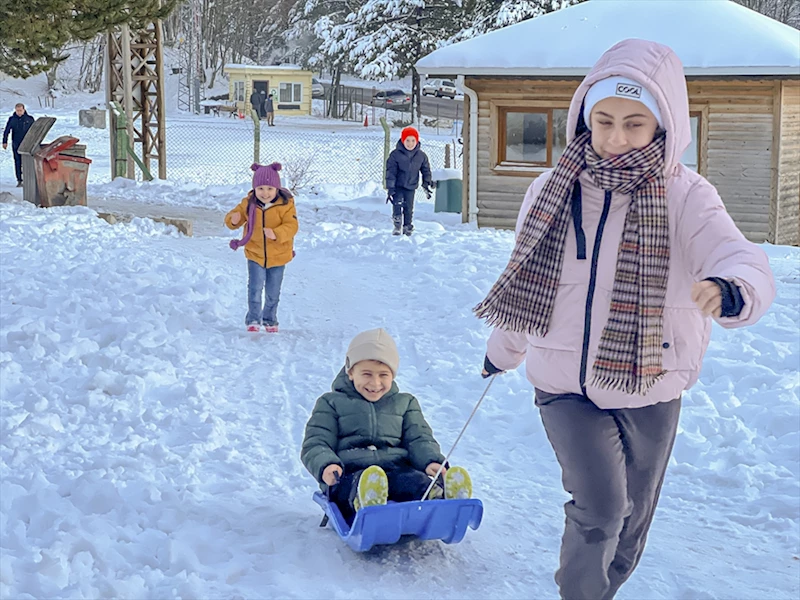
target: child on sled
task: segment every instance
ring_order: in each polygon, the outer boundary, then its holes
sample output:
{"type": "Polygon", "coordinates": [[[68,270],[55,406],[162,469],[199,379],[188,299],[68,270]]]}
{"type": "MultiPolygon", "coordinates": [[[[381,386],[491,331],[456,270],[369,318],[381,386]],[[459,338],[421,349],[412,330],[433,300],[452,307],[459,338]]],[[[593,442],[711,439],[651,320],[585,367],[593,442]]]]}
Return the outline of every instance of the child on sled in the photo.
{"type": "Polygon", "coordinates": [[[472,486],[469,475],[463,467],[442,467],[444,458],[416,398],[411,394],[400,392],[395,379],[399,365],[399,355],[395,342],[384,329],[375,329],[358,334],[349,345],[344,366],[332,384],[332,391],[324,394],[318,399],[307,424],[301,454],[302,462],[324,490],[329,488],[331,501],[335,502],[346,520],[351,521],[357,511],[364,507],[384,504],[389,501],[420,501],[441,467],[444,481],[438,478],[426,499],[471,498],[472,486]]]}

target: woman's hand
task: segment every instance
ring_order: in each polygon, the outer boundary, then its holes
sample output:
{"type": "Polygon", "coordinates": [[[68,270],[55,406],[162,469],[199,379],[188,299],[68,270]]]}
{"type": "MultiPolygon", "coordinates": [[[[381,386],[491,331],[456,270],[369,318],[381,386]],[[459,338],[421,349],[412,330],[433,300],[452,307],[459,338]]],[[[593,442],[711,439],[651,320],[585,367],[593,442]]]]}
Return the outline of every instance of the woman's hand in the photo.
{"type": "Polygon", "coordinates": [[[241,219],[239,213],[233,213],[230,220],[232,225],[236,226],[240,223],[241,219]]]}
{"type": "Polygon", "coordinates": [[[323,481],[329,486],[332,486],[336,484],[343,473],[342,469],[339,465],[335,464],[331,464],[326,467],[323,472],[322,477],[323,481]]]}
{"type": "Polygon", "coordinates": [[[264,227],[264,232],[267,238],[271,240],[277,240],[276,235],[273,230],[273,229],[264,227]]]}
{"type": "Polygon", "coordinates": [[[505,373],[505,371],[499,369],[489,360],[488,356],[485,356],[483,369],[482,372],[482,377],[485,379],[492,375],[505,373]]]}
{"type": "Polygon", "coordinates": [[[693,284],[691,290],[691,297],[704,316],[710,316],[718,317],[721,315],[722,301],[722,294],[719,285],[711,281],[701,281],[693,284]]]}
{"type": "Polygon", "coordinates": [[[427,465],[425,472],[431,477],[436,477],[438,471],[441,467],[441,475],[445,474],[447,469],[443,467],[440,463],[432,462],[427,465]]]}

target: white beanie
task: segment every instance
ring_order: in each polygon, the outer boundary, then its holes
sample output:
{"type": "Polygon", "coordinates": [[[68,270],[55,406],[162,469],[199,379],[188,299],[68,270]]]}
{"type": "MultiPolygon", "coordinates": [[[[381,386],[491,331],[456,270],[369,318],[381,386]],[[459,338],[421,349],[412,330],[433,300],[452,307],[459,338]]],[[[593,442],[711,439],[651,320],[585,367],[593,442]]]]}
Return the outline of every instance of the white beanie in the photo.
{"type": "Polygon", "coordinates": [[[659,125],[663,128],[663,120],[656,100],[652,93],[639,83],[631,79],[619,76],[613,76],[594,83],[587,92],[584,101],[584,110],[583,115],[587,128],[591,129],[590,117],[593,107],[600,101],[610,97],[619,97],[638,101],[648,108],[655,117],[659,125]]]}
{"type": "Polygon", "coordinates": [[[366,360],[374,360],[386,364],[396,377],[399,366],[399,352],[393,339],[385,329],[379,328],[360,333],[352,340],[347,350],[345,368],[348,372],[356,363],[366,360]]]}

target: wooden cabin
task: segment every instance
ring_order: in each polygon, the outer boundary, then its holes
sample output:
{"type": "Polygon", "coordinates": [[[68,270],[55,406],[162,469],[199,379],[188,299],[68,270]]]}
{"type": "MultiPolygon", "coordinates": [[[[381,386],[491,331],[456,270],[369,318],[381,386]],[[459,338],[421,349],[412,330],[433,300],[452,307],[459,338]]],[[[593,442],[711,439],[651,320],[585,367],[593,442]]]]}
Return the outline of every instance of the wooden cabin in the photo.
{"type": "Polygon", "coordinates": [[[229,79],[229,99],[235,103],[237,109],[246,112],[250,110],[250,97],[253,89],[266,95],[273,94],[275,115],[310,115],[312,103],[312,72],[293,65],[281,65],[265,66],[234,64],[226,64],[223,71],[229,79]]]}
{"type": "Polygon", "coordinates": [[[594,0],[523,22],[431,53],[417,63],[417,70],[432,76],[456,76],[465,90],[464,162],[464,194],[462,215],[482,227],[513,228],[524,194],[534,177],[555,165],[566,142],[565,119],[571,98],[583,77],[606,49],[626,38],[649,39],[670,46],[681,57],[687,78],[694,141],[681,160],[707,178],[718,189],[729,213],[746,236],[753,241],[800,246],[800,31],[728,1],[632,0],[594,0]]]}

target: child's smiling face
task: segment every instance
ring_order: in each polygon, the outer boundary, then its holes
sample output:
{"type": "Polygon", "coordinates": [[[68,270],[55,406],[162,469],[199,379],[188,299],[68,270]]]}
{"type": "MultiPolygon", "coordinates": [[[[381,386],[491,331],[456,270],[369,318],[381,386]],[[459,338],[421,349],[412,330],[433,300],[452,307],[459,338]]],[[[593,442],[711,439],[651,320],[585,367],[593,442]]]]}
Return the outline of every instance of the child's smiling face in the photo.
{"type": "Polygon", "coordinates": [[[391,369],[385,364],[381,362],[373,360],[363,360],[355,364],[348,372],[349,379],[353,382],[356,389],[365,399],[371,402],[376,402],[390,391],[394,375],[391,369]]]}
{"type": "Polygon", "coordinates": [[[275,199],[277,192],[277,188],[267,185],[262,185],[255,188],[255,193],[257,198],[263,203],[268,203],[275,199]]]}
{"type": "Polygon", "coordinates": [[[417,139],[413,136],[410,135],[406,137],[406,138],[403,142],[403,144],[407,150],[412,151],[417,145],[417,139]]]}

